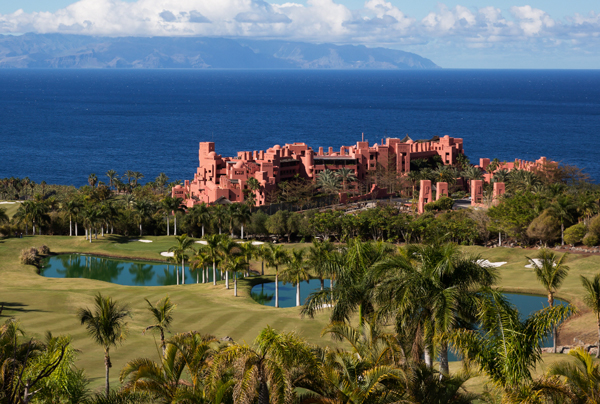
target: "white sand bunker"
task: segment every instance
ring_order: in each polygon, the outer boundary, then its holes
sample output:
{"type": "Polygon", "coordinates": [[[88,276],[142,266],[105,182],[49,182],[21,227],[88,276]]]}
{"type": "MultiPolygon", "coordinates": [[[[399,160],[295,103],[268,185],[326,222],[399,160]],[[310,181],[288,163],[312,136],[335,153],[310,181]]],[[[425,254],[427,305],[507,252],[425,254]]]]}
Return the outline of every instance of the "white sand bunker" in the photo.
{"type": "Polygon", "coordinates": [[[174,257],[174,252],[161,252],[161,256],[168,257],[174,257]]]}
{"type": "Polygon", "coordinates": [[[503,265],[507,264],[507,262],[491,262],[488,260],[481,260],[481,259],[477,261],[477,264],[481,265],[483,267],[500,267],[503,265]]]}
{"type": "Polygon", "coordinates": [[[146,243],[151,243],[154,241],[150,240],[138,239],[132,239],[134,240],[130,240],[130,242],[134,242],[136,241],[146,243]]]}
{"type": "Polygon", "coordinates": [[[254,241],[253,240],[252,245],[262,245],[266,243],[258,241],[254,241]]]}
{"type": "Polygon", "coordinates": [[[203,240],[199,240],[201,241],[195,241],[195,243],[206,245],[208,244],[207,241],[203,240]]]}
{"type": "MultiPolygon", "coordinates": [[[[535,259],[535,258],[529,260],[530,264],[525,266],[525,268],[534,268],[534,265],[540,267],[542,266],[542,260],[540,259],[535,259]]],[[[556,266],[556,262],[552,265],[555,267],[556,266]]]]}
{"type": "Polygon", "coordinates": [[[18,202],[0,202],[0,204],[15,204],[18,202]]]}

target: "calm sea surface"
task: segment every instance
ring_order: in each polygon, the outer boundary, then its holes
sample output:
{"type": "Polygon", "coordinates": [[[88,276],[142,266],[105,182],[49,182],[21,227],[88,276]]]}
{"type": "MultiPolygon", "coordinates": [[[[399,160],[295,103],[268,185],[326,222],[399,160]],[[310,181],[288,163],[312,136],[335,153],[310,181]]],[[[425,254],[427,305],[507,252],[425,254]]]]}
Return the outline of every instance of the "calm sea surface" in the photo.
{"type": "Polygon", "coordinates": [[[198,141],[215,141],[217,153],[233,156],[239,150],[258,150],[287,142],[304,141],[314,148],[355,144],[363,134],[373,144],[382,138],[411,136],[414,140],[446,135],[464,138],[466,154],[476,163],[480,157],[497,157],[502,160],[533,159],[543,156],[582,167],[596,179],[600,180],[600,71],[441,70],[437,71],[372,71],[132,70],[0,70],[0,177],[28,177],[37,182],[83,185],[91,172],[103,180],[108,169],[141,171],[149,181],[163,171],[172,179],[191,179],[197,165],[198,141]]]}

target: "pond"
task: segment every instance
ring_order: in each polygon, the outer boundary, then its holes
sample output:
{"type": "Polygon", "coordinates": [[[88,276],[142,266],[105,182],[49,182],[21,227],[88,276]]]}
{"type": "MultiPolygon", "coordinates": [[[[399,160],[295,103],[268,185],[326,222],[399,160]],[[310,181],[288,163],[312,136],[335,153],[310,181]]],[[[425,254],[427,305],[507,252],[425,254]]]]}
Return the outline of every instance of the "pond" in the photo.
{"type": "MultiPolygon", "coordinates": [[[[50,257],[43,260],[40,272],[42,276],[53,278],[82,278],[98,280],[128,286],[164,286],[177,284],[177,277],[176,268],[179,269],[179,276],[181,276],[180,266],[164,263],[137,261],[132,261],[75,254],[64,254],[50,257]]],[[[185,284],[196,283],[196,273],[192,273],[186,265],[185,270],[185,284]]],[[[209,282],[212,282],[212,266],[209,271],[209,282]]],[[[217,281],[221,280],[220,271],[217,270],[217,281]]],[[[202,278],[200,273],[200,283],[202,278]]]]}
{"type": "MultiPolygon", "coordinates": [[[[548,306],[547,298],[542,296],[522,294],[506,293],[505,295],[511,303],[515,305],[523,316],[527,316],[548,306]]],[[[254,300],[261,304],[275,307],[275,282],[268,282],[260,284],[254,286],[251,291],[251,295],[254,300]]],[[[296,306],[296,287],[289,283],[279,282],[279,306],[283,308],[296,306]]],[[[301,282],[301,302],[303,303],[311,293],[320,290],[320,282],[317,278],[306,282],[301,282]]],[[[542,343],[541,347],[552,347],[552,337],[548,336],[542,343]]],[[[566,305],[569,303],[560,299],[555,299],[555,305],[563,304],[566,305]]],[[[330,281],[325,279],[325,287],[330,287],[330,281]]]]}

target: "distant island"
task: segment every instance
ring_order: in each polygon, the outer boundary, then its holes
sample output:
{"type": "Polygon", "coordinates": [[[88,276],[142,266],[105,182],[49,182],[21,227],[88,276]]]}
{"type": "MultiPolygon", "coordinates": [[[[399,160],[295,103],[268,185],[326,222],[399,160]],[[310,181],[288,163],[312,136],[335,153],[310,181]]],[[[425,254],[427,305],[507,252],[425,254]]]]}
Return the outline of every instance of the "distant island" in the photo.
{"type": "Polygon", "coordinates": [[[435,63],[416,54],[392,49],[350,45],[316,44],[275,40],[255,40],[197,37],[98,37],[77,35],[28,33],[20,36],[0,35],[0,68],[192,68],[196,69],[217,68],[247,68],[284,69],[289,68],[312,69],[435,69],[440,68],[435,63]]]}

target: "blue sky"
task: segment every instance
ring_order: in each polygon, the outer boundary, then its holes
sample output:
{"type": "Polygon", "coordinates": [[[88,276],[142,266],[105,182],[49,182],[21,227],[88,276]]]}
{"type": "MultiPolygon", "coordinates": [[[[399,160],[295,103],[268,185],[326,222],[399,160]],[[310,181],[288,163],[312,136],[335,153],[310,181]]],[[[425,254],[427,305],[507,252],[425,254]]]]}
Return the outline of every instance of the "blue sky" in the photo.
{"type": "Polygon", "coordinates": [[[0,34],[20,34],[26,32],[50,33],[55,32],[92,35],[123,36],[172,36],[176,35],[242,37],[381,46],[415,52],[431,59],[442,67],[457,68],[600,68],[600,1],[583,0],[561,1],[520,0],[410,1],[384,0],[240,0],[4,0],[0,2],[0,34]]]}

